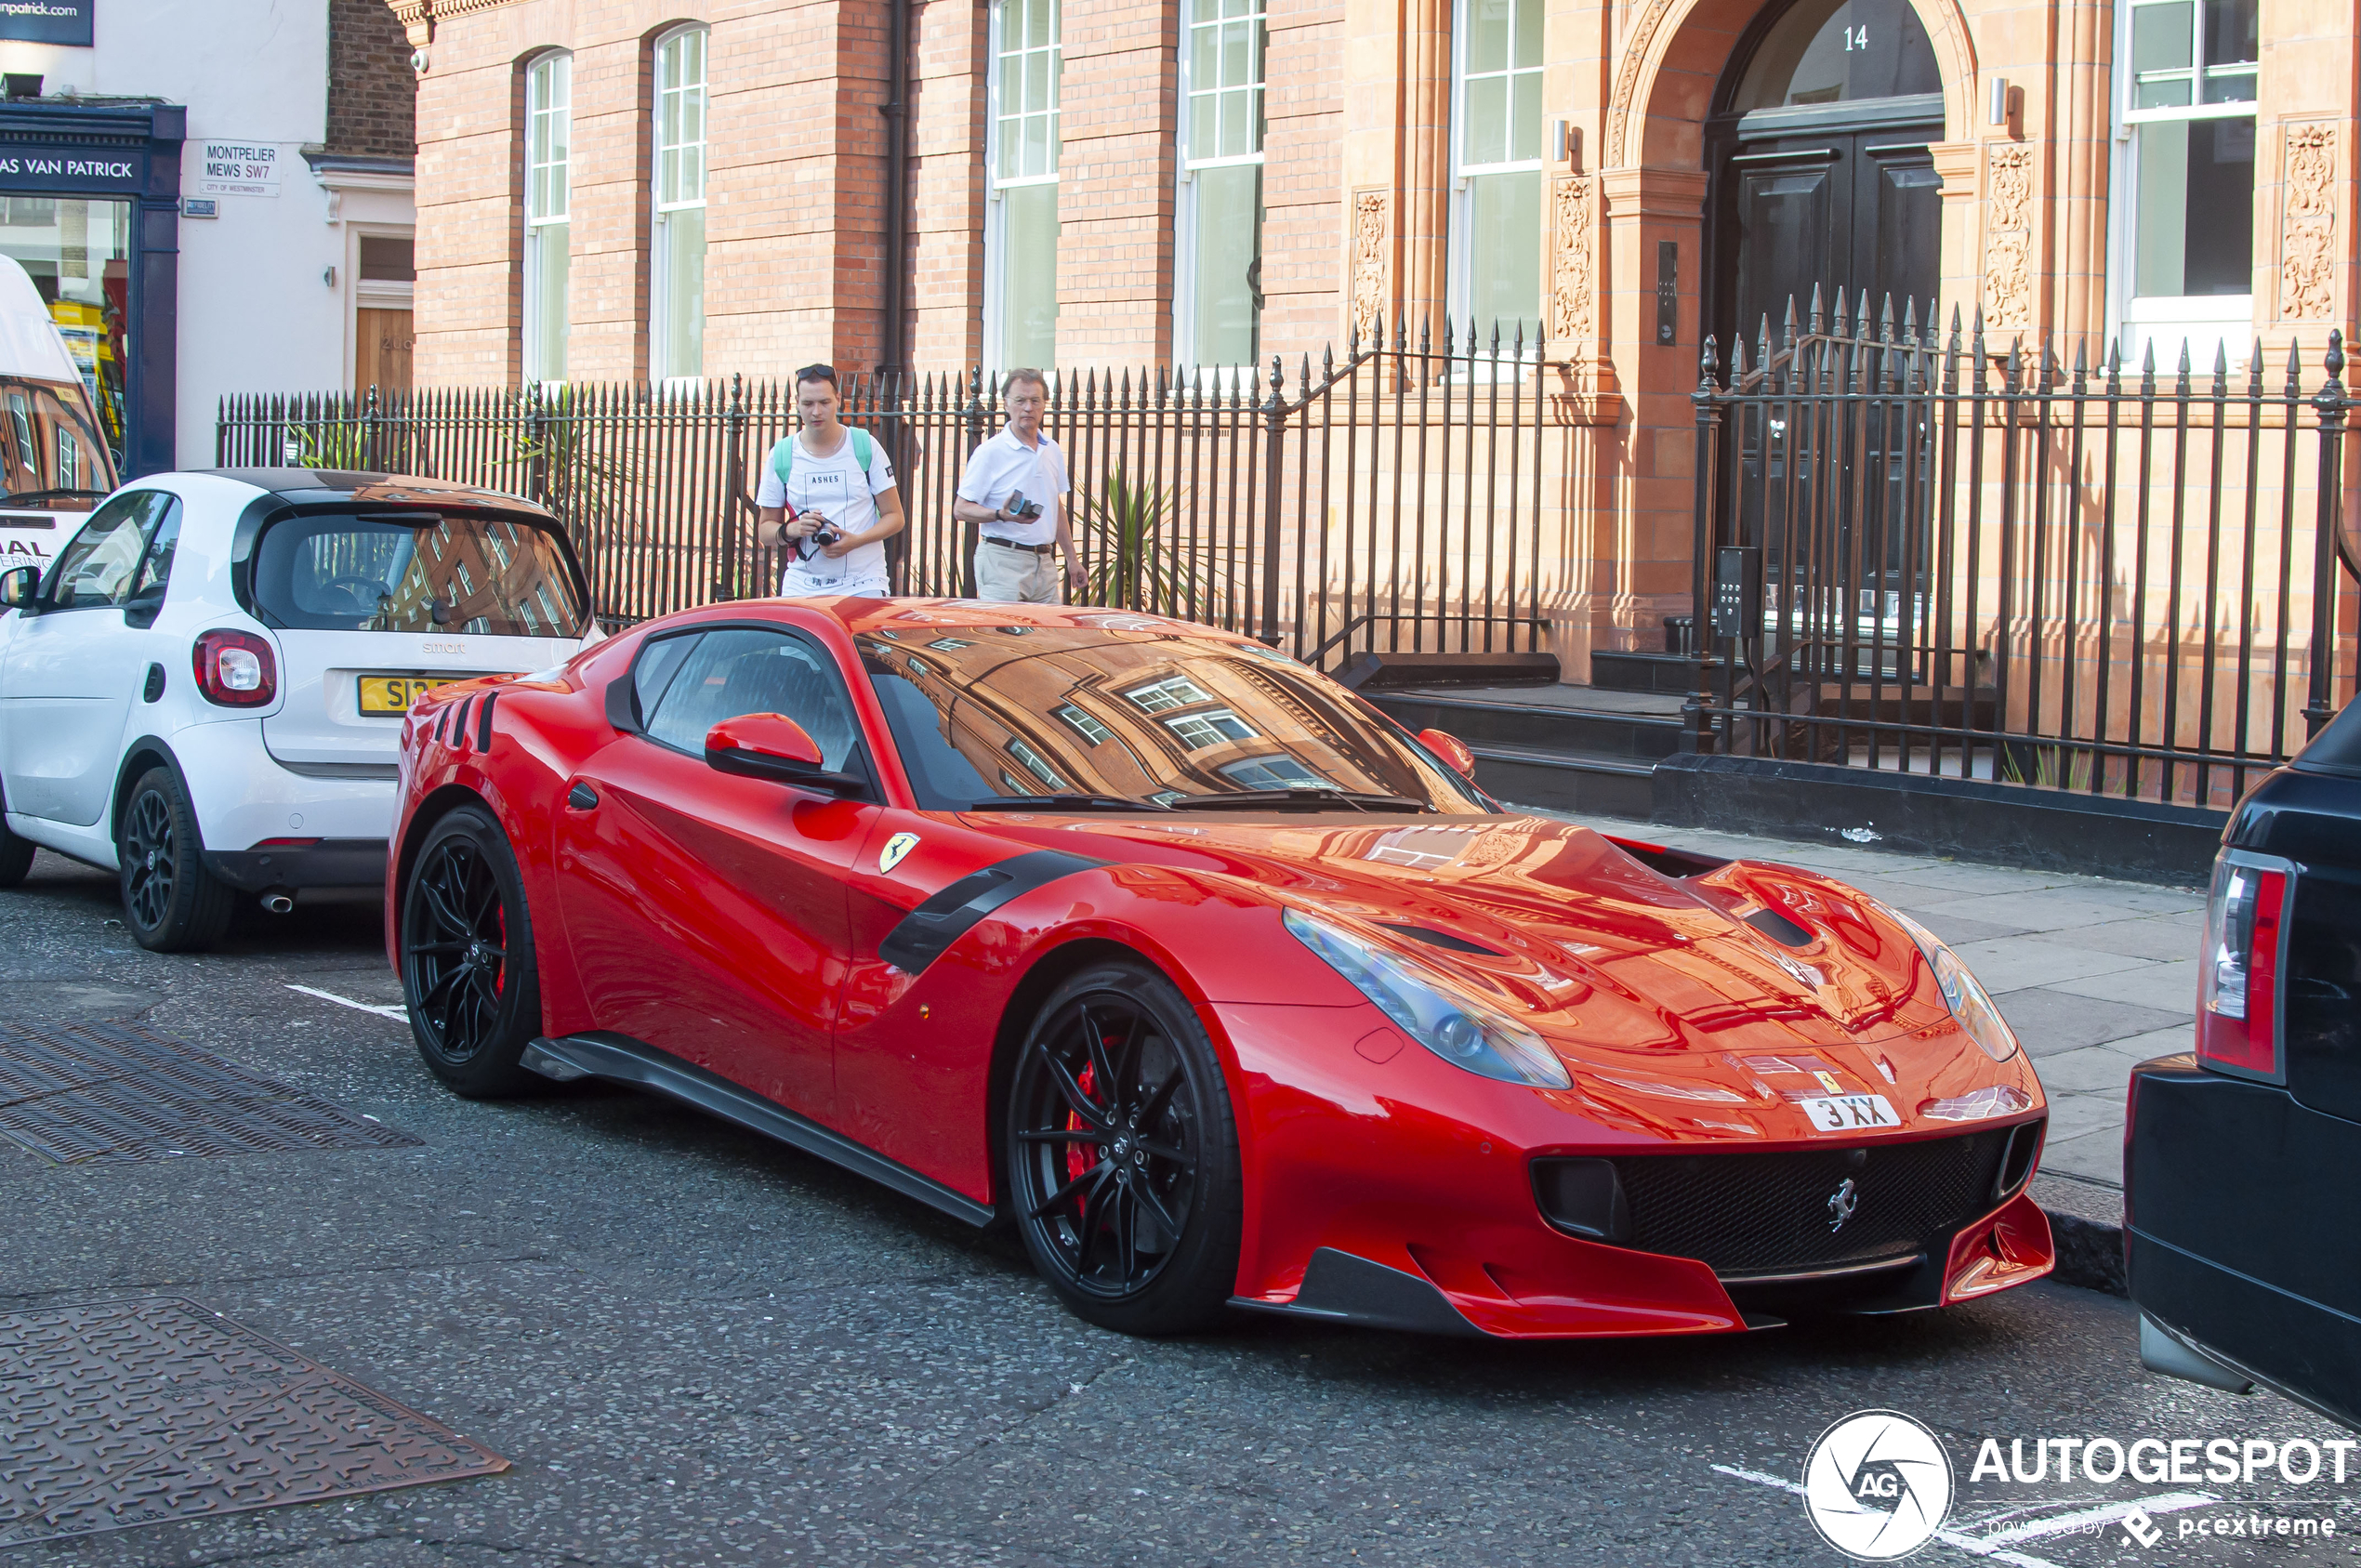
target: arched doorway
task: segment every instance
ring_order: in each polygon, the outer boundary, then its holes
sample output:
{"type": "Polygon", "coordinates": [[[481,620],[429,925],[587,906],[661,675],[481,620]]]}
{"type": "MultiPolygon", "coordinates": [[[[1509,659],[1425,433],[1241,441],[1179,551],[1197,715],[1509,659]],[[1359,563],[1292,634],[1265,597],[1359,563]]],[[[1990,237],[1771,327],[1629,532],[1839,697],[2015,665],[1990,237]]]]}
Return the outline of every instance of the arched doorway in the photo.
{"type": "Polygon", "coordinates": [[[1708,240],[1708,326],[1726,348],[1741,333],[1751,342],[1767,315],[1775,340],[1790,296],[1803,310],[1815,285],[1880,302],[1890,294],[1898,317],[1908,298],[1925,311],[1940,277],[1940,183],[1928,147],[1945,135],[1943,86],[1933,46],[1910,0],[1798,0],[1765,12],[1743,37],[1719,86],[1707,131],[1708,240]]]}

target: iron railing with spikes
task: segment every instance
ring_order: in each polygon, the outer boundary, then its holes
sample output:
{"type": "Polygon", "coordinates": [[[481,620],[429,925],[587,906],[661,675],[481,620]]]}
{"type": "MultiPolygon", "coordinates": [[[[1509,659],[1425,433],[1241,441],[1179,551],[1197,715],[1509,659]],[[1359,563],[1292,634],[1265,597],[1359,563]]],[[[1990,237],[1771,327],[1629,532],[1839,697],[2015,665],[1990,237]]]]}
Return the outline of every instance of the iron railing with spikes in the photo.
{"type": "MultiPolygon", "coordinates": [[[[1201,621],[1259,638],[1328,667],[1365,651],[1530,651],[1541,633],[1541,521],[1548,441],[1563,440],[1544,408],[1542,344],[1467,327],[1411,330],[1398,319],[1390,333],[1270,370],[1066,370],[1055,374],[1045,426],[1067,455],[1070,512],[1094,603],[1201,621]]],[[[703,602],[772,592],[782,562],[755,544],[753,488],[774,443],[796,428],[792,386],[735,377],[720,382],[232,397],[220,404],[216,460],[225,466],[293,464],[427,475],[525,495],[550,507],[567,525],[610,627],[703,602]]],[[[950,507],[966,456],[1003,423],[998,389],[985,372],[911,378],[849,376],[839,389],[843,420],[882,441],[893,460],[909,527],[892,547],[896,586],[911,594],[971,594],[976,528],[954,520],[950,507]]]]}
{"type": "Polygon", "coordinates": [[[2220,809],[2290,754],[2354,692],[2354,600],[2340,578],[2361,571],[2341,335],[2333,335],[2316,376],[2292,347],[2273,357],[2258,343],[2239,374],[2218,349],[2209,378],[2193,372],[2185,344],[2172,373],[2077,344],[2071,359],[1953,315],[1941,335],[1932,311],[1838,297],[1827,313],[1816,290],[1809,309],[1732,346],[1727,363],[1709,337],[1696,390],[1695,594],[1711,612],[1689,708],[1689,743],[1705,751],[2015,782],[2220,809]]]}

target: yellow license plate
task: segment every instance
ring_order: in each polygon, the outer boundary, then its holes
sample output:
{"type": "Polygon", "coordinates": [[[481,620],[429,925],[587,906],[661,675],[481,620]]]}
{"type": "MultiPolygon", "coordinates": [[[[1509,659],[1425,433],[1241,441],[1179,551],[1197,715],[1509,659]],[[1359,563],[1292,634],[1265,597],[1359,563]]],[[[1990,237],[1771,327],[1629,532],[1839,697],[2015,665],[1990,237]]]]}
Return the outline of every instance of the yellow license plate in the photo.
{"type": "Polygon", "coordinates": [[[358,681],[358,710],[363,716],[398,716],[406,714],[412,705],[437,686],[447,683],[448,678],[416,678],[394,676],[363,676],[358,681]]]}

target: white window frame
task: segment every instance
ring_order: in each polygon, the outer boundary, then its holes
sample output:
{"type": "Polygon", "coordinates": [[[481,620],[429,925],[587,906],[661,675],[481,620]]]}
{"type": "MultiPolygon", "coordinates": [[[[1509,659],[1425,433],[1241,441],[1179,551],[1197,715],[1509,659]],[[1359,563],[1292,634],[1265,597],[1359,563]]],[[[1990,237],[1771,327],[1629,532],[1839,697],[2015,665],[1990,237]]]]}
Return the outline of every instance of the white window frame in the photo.
{"type": "MultiPolygon", "coordinates": [[[[1473,178],[1480,176],[1542,172],[1547,168],[1546,140],[1534,158],[1472,165],[1466,161],[1465,136],[1469,49],[1468,28],[1471,0],[1454,0],[1451,92],[1449,111],[1450,185],[1446,303],[1451,320],[1463,328],[1472,315],[1473,178]]],[[[1546,238],[1546,181],[1538,181],[1537,228],[1542,231],[1536,247],[1537,287],[1534,307],[1535,333],[1527,338],[1523,355],[1527,362],[1537,360],[1540,324],[1546,321],[1547,275],[1541,265],[1540,244],[1546,238]]],[[[1545,76],[1547,49],[1547,0],[1514,0],[1514,4],[1544,6],[1544,61],[1527,68],[1512,64],[1503,72],[1484,72],[1478,75],[1532,76],[1538,89],[1545,76]]],[[[1477,323],[1478,342],[1488,349],[1491,339],[1490,323],[1477,323]]],[[[1503,334],[1504,362],[1515,329],[1503,334]]],[[[1511,50],[1516,31],[1510,26],[1511,50]]]]}
{"type": "Polygon", "coordinates": [[[653,94],[650,120],[652,159],[650,187],[651,242],[648,345],[651,377],[670,382],[695,383],[703,378],[702,363],[693,371],[667,370],[674,347],[669,341],[669,298],[676,281],[671,276],[666,234],[669,214],[687,211],[706,212],[709,176],[710,36],[707,25],[700,23],[672,29],[656,39],[652,59],[653,94]],[[665,142],[666,98],[671,94],[694,95],[697,106],[697,138],[668,145],[665,142]],[[696,83],[667,90],[664,85],[665,54],[693,35],[701,39],[696,83]],[[665,157],[669,151],[684,153],[693,147],[697,165],[695,195],[665,200],[665,157]]]}
{"type": "MultiPolygon", "coordinates": [[[[2175,374],[2184,341],[2194,375],[2209,374],[2219,352],[2238,362],[2252,353],[2254,294],[2140,296],[2135,294],[2139,209],[2138,125],[2244,118],[2257,123],[2256,181],[2259,189],[2266,178],[2257,100],[2143,109],[2134,107],[2140,74],[2131,69],[2131,40],[2137,5],[2129,0],[2116,7],[2113,94],[2115,134],[2111,169],[2109,301],[2113,330],[2127,366],[2137,368],[2153,344],[2159,375],[2175,374]]],[[[2259,81],[2259,65],[2240,62],[2221,69],[2204,61],[2204,0],[2192,0],[2192,66],[2187,70],[2193,99],[2201,99],[2207,79],[2243,76],[2259,81]]],[[[2148,76],[2182,75],[2170,70],[2148,76]]]]}
{"type": "MultiPolygon", "coordinates": [[[[547,303],[540,298],[540,247],[545,241],[543,227],[564,224],[570,247],[571,69],[574,59],[570,51],[552,49],[533,57],[527,66],[524,144],[522,373],[526,381],[561,382],[565,378],[565,363],[553,367],[535,362],[541,313],[547,303]],[[535,214],[534,174],[543,168],[558,170],[564,189],[564,210],[535,214]],[[562,160],[536,163],[536,148],[546,144],[536,134],[539,121],[561,116],[565,122],[565,156],[562,160]],[[535,104],[546,72],[550,78],[562,77],[563,102],[535,104]]],[[[569,301],[558,302],[562,315],[559,332],[561,358],[571,327],[569,301]]]]}
{"type": "MultiPolygon", "coordinates": [[[[1002,193],[1010,189],[1059,185],[1059,176],[1055,165],[1046,174],[1002,178],[999,173],[1004,109],[1001,83],[1007,6],[1004,0],[992,0],[989,12],[986,76],[986,139],[984,166],[987,204],[985,223],[983,355],[985,369],[995,371],[1014,368],[1006,346],[1005,269],[1008,245],[1005,222],[1008,206],[1002,193]]],[[[1062,83],[1063,0],[1055,0],[1049,54],[1050,141],[1053,151],[1062,145],[1062,83]]],[[[1035,366],[1054,379],[1054,365],[1035,366]]]]}
{"type": "MultiPolygon", "coordinates": [[[[1256,347],[1244,362],[1197,366],[1194,351],[1197,323],[1197,172],[1210,168],[1265,165],[1268,93],[1269,0],[1246,0],[1251,8],[1245,16],[1196,20],[1197,8],[1206,0],[1180,0],[1176,131],[1176,178],[1173,362],[1196,367],[1200,382],[1211,389],[1239,378],[1235,374],[1225,378],[1220,372],[1250,373],[1260,358],[1260,307],[1257,310],[1256,347]],[[1244,154],[1196,156],[1193,144],[1194,97],[1240,89],[1240,84],[1201,84],[1194,81],[1193,33],[1200,26],[1217,29],[1244,20],[1259,21],[1264,30],[1257,50],[1254,151],[1244,154]]],[[[1257,212],[1258,228],[1263,223],[1263,213],[1257,212]]],[[[1267,209],[1267,182],[1262,192],[1267,209]]]]}

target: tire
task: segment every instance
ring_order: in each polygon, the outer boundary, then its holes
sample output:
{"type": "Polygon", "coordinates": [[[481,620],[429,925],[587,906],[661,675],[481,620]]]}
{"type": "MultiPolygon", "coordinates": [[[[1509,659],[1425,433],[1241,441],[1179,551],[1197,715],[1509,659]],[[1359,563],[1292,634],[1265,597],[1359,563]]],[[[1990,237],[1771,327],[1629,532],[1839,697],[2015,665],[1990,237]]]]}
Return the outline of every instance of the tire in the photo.
{"type": "Polygon", "coordinates": [[[1101,1327],[1134,1335],[1174,1335],[1209,1328],[1224,1316],[1238,1266],[1243,1205],[1236,1132],[1220,1061],[1193,1008],[1167,976],[1144,962],[1117,961],[1090,966],[1062,984],[1037,1013],[1012,1072],[1004,1141],[1007,1188],[1016,1225],[1035,1266],[1074,1312],[1101,1327]]]}
{"type": "Polygon", "coordinates": [[[213,876],[204,864],[201,836],[184,788],[172,770],[158,766],[138,778],[127,802],[117,834],[118,876],[127,929],[141,947],[159,953],[203,952],[217,946],[229,927],[235,902],[235,891],[213,876]]]}
{"type": "Polygon", "coordinates": [[[447,1087],[467,1099],[514,1097],[539,1081],[519,1064],[524,1048],[540,1029],[541,1012],[530,916],[518,867],[503,830],[485,810],[467,805],[435,822],[410,864],[400,901],[400,970],[414,1039],[428,1068],[447,1087]]]}
{"type": "Polygon", "coordinates": [[[0,819],[0,889],[11,889],[20,885],[28,874],[37,848],[33,842],[16,835],[7,828],[4,819],[0,819]]]}

